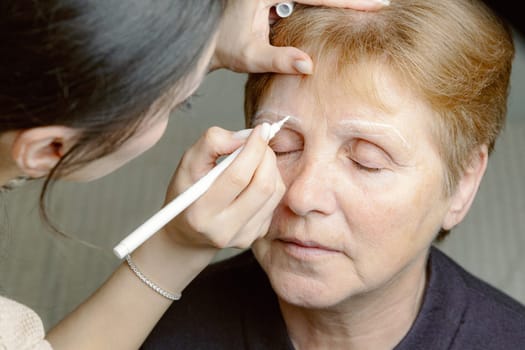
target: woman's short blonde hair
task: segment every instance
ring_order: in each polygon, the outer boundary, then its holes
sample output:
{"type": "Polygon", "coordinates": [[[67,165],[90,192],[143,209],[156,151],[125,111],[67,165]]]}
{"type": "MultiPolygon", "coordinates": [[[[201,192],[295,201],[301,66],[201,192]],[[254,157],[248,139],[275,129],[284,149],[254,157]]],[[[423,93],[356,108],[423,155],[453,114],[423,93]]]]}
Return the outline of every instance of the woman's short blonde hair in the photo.
{"type": "MultiPolygon", "coordinates": [[[[339,82],[352,78],[357,69],[351,74],[346,73],[360,63],[378,63],[384,66],[435,111],[436,117],[432,130],[446,168],[445,181],[445,192],[451,194],[468,164],[473,150],[482,145],[487,145],[490,153],[504,124],[514,46],[510,29],[480,1],[472,0],[393,0],[389,6],[377,12],[366,12],[344,9],[297,6],[291,16],[278,22],[272,30],[271,39],[273,46],[298,46],[313,58],[316,69],[314,76],[326,75],[339,82]]],[[[250,74],[245,89],[245,116],[248,124],[272,85],[275,74],[250,74]]]]}

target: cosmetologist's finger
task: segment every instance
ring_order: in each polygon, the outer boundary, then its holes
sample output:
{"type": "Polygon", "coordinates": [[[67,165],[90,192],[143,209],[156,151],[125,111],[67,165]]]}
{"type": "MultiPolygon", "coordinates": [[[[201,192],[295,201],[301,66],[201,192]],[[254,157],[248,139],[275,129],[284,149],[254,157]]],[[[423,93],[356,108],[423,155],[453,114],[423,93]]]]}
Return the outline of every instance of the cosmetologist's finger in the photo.
{"type": "Polygon", "coordinates": [[[208,203],[205,210],[211,215],[215,213],[223,210],[225,206],[230,205],[233,200],[250,185],[253,176],[264,156],[267,146],[267,142],[262,139],[260,135],[263,125],[258,125],[253,131],[243,149],[237,157],[217,179],[213,185],[202,197],[202,203],[208,203]]]}
{"type": "Polygon", "coordinates": [[[250,71],[255,72],[271,72],[287,74],[313,74],[313,64],[311,58],[305,52],[293,47],[280,47],[272,46],[267,43],[262,43],[254,43],[250,50],[250,71]]]}
{"type": "Polygon", "coordinates": [[[263,230],[266,230],[271,220],[272,214],[285,192],[285,187],[277,167],[275,155],[268,147],[265,155],[254,176],[251,183],[222,214],[224,222],[234,223],[232,227],[237,233],[230,243],[239,248],[247,248],[257,238],[264,234],[263,230]]]}
{"type": "Polygon", "coordinates": [[[185,152],[179,165],[180,171],[184,170],[190,174],[194,181],[201,177],[214,167],[218,158],[223,155],[230,154],[243,144],[244,140],[240,138],[233,137],[234,133],[219,127],[211,127],[206,131],[192,147],[185,152]]]}

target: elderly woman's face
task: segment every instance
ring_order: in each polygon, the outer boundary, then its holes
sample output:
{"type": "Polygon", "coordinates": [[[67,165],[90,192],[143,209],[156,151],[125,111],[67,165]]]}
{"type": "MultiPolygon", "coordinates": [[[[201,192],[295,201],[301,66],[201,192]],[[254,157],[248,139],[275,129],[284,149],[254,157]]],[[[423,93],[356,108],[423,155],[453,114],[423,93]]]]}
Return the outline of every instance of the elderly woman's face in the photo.
{"type": "Polygon", "coordinates": [[[350,298],[379,292],[387,286],[407,280],[424,270],[427,252],[449,209],[449,201],[444,194],[444,165],[437,152],[437,146],[431,135],[432,111],[404,89],[386,71],[376,75],[375,83],[380,99],[389,108],[383,109],[370,99],[364,99],[335,82],[329,86],[319,87],[316,82],[300,83],[301,78],[293,76],[278,76],[263,101],[254,122],[275,121],[286,115],[292,116],[285,126],[271,142],[287,191],[275,213],[268,234],[253,245],[255,256],[268,275],[274,288],[281,299],[293,304],[311,307],[330,307],[350,298]]]}

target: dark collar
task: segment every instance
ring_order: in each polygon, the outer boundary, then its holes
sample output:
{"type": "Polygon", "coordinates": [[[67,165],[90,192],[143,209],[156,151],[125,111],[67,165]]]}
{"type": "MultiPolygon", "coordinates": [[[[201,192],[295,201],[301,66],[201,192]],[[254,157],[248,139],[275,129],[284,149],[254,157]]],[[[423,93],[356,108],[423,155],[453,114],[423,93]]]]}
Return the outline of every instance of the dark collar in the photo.
{"type": "Polygon", "coordinates": [[[427,267],[429,275],[428,284],[426,289],[422,306],[420,311],[414,323],[409,331],[399,344],[394,348],[395,350],[416,349],[449,349],[459,328],[463,318],[468,300],[465,290],[464,281],[458,271],[450,266],[448,258],[436,248],[432,247],[430,251],[429,259],[427,267]]]}

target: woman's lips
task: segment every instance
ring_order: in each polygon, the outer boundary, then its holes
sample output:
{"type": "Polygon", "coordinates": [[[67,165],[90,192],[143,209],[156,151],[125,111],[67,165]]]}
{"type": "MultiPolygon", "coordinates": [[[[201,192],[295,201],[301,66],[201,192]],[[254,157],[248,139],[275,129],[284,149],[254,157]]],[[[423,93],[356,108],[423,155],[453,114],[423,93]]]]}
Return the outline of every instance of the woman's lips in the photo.
{"type": "Polygon", "coordinates": [[[318,257],[323,257],[329,255],[340,254],[340,251],[323,245],[314,241],[303,241],[296,239],[281,238],[276,240],[283,248],[288,254],[294,257],[302,260],[315,258],[318,257]]]}

